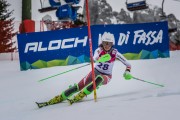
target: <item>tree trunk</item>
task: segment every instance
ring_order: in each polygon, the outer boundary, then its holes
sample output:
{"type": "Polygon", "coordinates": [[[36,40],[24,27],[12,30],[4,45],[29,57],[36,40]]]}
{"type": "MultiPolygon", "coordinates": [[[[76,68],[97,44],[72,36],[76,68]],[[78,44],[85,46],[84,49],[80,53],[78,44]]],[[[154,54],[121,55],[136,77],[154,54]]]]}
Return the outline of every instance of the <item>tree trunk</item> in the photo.
{"type": "Polygon", "coordinates": [[[32,20],[31,19],[31,0],[22,0],[22,21],[28,19],[32,20]]]}

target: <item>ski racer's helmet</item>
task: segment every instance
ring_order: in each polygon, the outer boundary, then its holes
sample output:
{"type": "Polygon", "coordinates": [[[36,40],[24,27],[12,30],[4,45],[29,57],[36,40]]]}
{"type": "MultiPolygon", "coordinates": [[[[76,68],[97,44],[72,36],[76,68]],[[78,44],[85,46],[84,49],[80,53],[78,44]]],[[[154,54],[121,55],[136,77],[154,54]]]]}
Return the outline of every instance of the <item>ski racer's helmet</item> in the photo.
{"type": "Polygon", "coordinates": [[[112,43],[113,46],[115,44],[115,40],[114,35],[109,32],[104,32],[104,34],[103,34],[101,39],[102,43],[104,42],[108,42],[112,43]]]}
{"type": "Polygon", "coordinates": [[[101,44],[104,50],[107,51],[111,50],[112,46],[115,44],[115,40],[114,35],[109,32],[104,32],[104,34],[102,36],[101,40],[101,44]]]}

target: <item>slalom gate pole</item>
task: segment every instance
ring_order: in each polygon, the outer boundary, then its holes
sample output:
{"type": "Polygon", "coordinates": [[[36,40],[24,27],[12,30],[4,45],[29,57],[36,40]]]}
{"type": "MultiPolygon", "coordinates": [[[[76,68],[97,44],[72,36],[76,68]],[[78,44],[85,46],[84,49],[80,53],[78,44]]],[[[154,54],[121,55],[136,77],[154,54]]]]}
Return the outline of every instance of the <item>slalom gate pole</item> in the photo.
{"type": "Polygon", "coordinates": [[[151,82],[144,80],[134,77],[131,77],[136,80],[137,80],[151,84],[162,87],[166,87],[163,85],[151,82]]]}
{"type": "Polygon", "coordinates": [[[94,64],[93,60],[94,62],[93,58],[92,45],[92,43],[91,31],[90,22],[90,17],[89,10],[88,5],[89,7],[88,2],[88,0],[84,1],[86,2],[86,15],[88,26],[88,32],[89,42],[90,52],[90,56],[92,71],[92,80],[93,82],[94,96],[95,103],[97,100],[96,87],[95,80],[94,65],[94,64]]]}
{"type": "Polygon", "coordinates": [[[83,67],[90,65],[90,62],[89,64],[83,65],[69,70],[56,74],[42,79],[37,82],[41,82],[46,80],[57,76],[60,75],[64,74],[71,71],[76,70],[83,67]]]}

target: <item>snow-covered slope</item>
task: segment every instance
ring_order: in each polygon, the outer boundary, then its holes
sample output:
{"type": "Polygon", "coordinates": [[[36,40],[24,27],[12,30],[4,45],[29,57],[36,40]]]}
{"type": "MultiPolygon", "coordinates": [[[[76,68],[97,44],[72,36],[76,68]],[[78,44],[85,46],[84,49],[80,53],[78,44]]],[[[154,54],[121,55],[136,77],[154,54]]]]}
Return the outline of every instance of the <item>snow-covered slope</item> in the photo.
{"type": "Polygon", "coordinates": [[[36,106],[35,101],[42,102],[50,99],[64,90],[71,84],[73,84],[77,82],[91,70],[90,66],[85,67],[50,79],[43,82],[37,82],[41,79],[82,65],[83,64],[61,67],[55,67],[43,69],[24,71],[23,72],[19,70],[19,61],[0,61],[0,67],[1,65],[0,74],[0,119],[3,120],[59,120],[59,119],[68,120],[76,119],[83,120],[101,119],[106,120],[112,119],[113,120],[166,120],[179,120],[180,103],[179,105],[180,97],[180,82],[178,76],[180,69],[180,51],[173,51],[170,58],[147,60],[135,60],[129,61],[132,65],[132,74],[137,77],[153,82],[166,85],[164,88],[135,80],[131,80],[127,81],[123,79],[122,75],[124,71],[125,67],[120,61],[116,61],[113,71],[113,77],[111,81],[107,86],[102,86],[97,91],[98,102],[94,102],[93,98],[93,94],[90,95],[81,102],[69,106],[66,101],[62,103],[46,107],[40,109],[36,106]]]}

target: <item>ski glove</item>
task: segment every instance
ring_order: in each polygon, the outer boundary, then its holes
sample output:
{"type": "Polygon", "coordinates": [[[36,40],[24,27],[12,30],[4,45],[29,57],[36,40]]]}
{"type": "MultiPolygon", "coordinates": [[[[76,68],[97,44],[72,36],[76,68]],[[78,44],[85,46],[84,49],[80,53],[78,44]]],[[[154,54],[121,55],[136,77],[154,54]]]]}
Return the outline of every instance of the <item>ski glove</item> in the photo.
{"type": "Polygon", "coordinates": [[[126,70],[123,75],[123,77],[126,79],[124,80],[129,80],[133,77],[130,73],[130,72],[126,70]]]}
{"type": "Polygon", "coordinates": [[[111,58],[110,54],[104,54],[106,55],[102,55],[98,60],[98,62],[106,62],[110,60],[111,58]]]}

